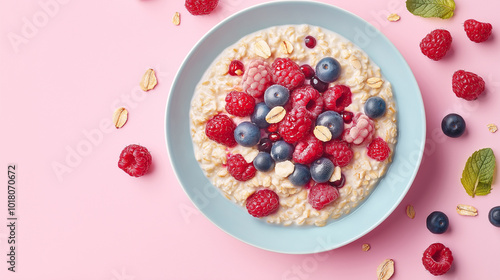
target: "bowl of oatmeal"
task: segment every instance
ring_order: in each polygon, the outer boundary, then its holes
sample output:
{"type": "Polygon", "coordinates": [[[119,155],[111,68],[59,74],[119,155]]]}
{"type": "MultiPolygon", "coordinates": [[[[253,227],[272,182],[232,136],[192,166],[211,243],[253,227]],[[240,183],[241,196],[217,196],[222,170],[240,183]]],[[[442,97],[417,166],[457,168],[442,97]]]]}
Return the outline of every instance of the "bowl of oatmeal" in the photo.
{"type": "MultiPolygon", "coordinates": [[[[177,176],[186,193],[201,212],[224,231],[245,242],[260,248],[283,253],[312,253],[333,249],[352,242],[377,226],[396,208],[410,187],[421,160],[425,138],[425,115],[418,86],[409,67],[397,50],[384,36],[363,20],[334,6],[312,2],[293,1],[268,3],[250,8],[228,18],[206,34],[187,56],[176,76],[170,92],[166,113],[166,137],[170,158],[177,176]],[[283,74],[299,78],[290,79],[273,77],[280,65],[309,65],[315,68],[325,58],[333,58],[340,68],[340,74],[324,88],[316,85],[310,77],[302,78],[294,72],[283,74]],[[258,124],[256,142],[243,137],[228,140],[226,136],[237,130],[250,133],[260,117],[239,112],[227,107],[229,92],[237,100],[251,96],[252,104],[266,103],[269,113],[266,117],[267,125],[258,124]],[[264,190],[274,193],[273,210],[263,214],[248,206],[255,195],[264,190]],[[272,85],[281,85],[290,96],[282,106],[265,102],[265,91],[272,85]],[[342,135],[335,137],[320,120],[325,113],[335,114],[344,120],[342,135]],[[293,153],[283,158],[261,147],[262,138],[290,146],[293,153]],[[384,100],[384,113],[380,116],[367,116],[366,102],[375,97],[384,100]],[[273,166],[265,171],[252,170],[255,159],[266,151],[272,156],[273,166]],[[312,178],[306,185],[290,177],[299,166],[308,170],[312,178]],[[351,155],[346,162],[341,162],[334,151],[340,142],[351,155]],[[302,147],[321,145],[323,152],[312,156],[304,155],[302,147]],[[382,141],[385,148],[368,152],[382,141]],[[338,99],[339,85],[348,88],[338,99]],[[313,47],[304,39],[309,36],[316,40],[313,47]],[[328,188],[328,194],[312,195],[328,188]],[[256,16],[265,20],[252,22],[256,16]],[[216,128],[208,133],[207,126],[216,128]]],[[[252,112],[258,105],[251,105],[252,112]]]]}

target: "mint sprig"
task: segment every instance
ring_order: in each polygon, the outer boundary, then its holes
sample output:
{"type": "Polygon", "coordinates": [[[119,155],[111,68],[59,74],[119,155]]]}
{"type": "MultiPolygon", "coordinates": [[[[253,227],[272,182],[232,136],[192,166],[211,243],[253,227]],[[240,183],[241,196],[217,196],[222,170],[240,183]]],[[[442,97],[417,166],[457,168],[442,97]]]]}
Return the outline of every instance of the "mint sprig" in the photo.
{"type": "Polygon", "coordinates": [[[415,15],[420,16],[425,18],[434,17],[445,19],[451,18],[454,14],[455,4],[454,0],[406,0],[406,6],[408,11],[415,15]]]}
{"type": "Polygon", "coordinates": [[[491,186],[493,178],[493,174],[495,169],[495,157],[491,148],[485,148],[474,152],[468,159],[462,174],[461,182],[467,193],[468,194],[473,197],[476,195],[483,196],[489,194],[491,190],[491,186]]]}

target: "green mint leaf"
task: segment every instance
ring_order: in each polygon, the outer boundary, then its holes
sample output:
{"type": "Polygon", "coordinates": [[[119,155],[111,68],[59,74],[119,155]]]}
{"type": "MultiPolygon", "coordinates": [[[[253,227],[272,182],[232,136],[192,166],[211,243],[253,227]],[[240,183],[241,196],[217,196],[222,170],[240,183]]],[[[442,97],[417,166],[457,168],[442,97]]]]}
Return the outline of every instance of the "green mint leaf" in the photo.
{"type": "Polygon", "coordinates": [[[461,182],[467,193],[468,194],[473,197],[476,195],[485,195],[489,194],[491,190],[491,186],[493,179],[493,175],[495,168],[495,157],[491,148],[485,148],[474,152],[468,159],[462,174],[461,182]]]}
{"type": "Polygon", "coordinates": [[[406,0],[406,6],[408,11],[415,15],[420,16],[425,18],[434,17],[445,19],[451,18],[454,14],[455,4],[454,0],[406,0]]]}

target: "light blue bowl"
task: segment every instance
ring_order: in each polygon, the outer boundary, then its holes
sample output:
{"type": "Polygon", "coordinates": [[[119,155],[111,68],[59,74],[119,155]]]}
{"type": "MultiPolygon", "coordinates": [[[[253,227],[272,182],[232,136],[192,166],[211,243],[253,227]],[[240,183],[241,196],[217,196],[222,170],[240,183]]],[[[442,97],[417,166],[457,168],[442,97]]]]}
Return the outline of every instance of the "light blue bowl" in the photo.
{"type": "Polygon", "coordinates": [[[425,114],[419,89],[411,70],[401,55],[391,42],[374,27],[355,15],[330,5],[307,1],[277,1],[263,4],[246,9],[228,18],[213,28],[198,42],[185,59],[176,76],[171,88],[166,111],[166,136],[169,155],[178,179],[189,197],[202,213],[225,232],[251,245],[271,251],[295,254],[302,254],[326,251],[345,245],[368,233],[388,217],[401,201],[411,186],[421,161],[425,142],[425,114]],[[189,117],[190,103],[197,83],[211,63],[224,49],[246,35],[265,28],[277,25],[305,23],[320,26],[338,33],[361,47],[382,70],[383,74],[392,84],[398,110],[397,114],[399,133],[392,164],[387,173],[367,199],[354,211],[341,219],[332,221],[323,227],[287,227],[268,224],[262,220],[251,217],[246,210],[225,198],[207,179],[195,159],[189,127],[189,117]]]}

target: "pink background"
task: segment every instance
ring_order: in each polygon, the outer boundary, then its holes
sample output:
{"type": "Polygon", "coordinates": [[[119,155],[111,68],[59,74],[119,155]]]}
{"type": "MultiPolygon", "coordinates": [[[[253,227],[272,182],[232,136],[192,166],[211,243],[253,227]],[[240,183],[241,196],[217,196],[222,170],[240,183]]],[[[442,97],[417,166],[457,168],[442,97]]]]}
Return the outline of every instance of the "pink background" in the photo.
{"type": "Polygon", "coordinates": [[[167,153],[164,137],[164,113],[170,86],[177,69],[188,52],[209,29],[228,16],[263,0],[220,0],[219,7],[209,16],[192,17],[184,7],[184,1],[152,0],[105,1],[35,0],[0,2],[0,91],[1,149],[0,168],[6,170],[9,163],[18,164],[17,185],[18,244],[16,273],[7,272],[7,177],[1,177],[0,205],[0,279],[101,279],[105,280],[148,279],[375,279],[377,266],[386,258],[394,258],[396,265],[395,279],[433,279],[420,262],[422,252],[433,242],[442,242],[452,250],[455,260],[452,270],[440,279],[497,279],[500,242],[500,229],[488,223],[487,212],[500,203],[500,197],[495,180],[492,193],[485,197],[470,198],[460,184],[460,176],[467,157],[479,148],[490,147],[500,157],[500,131],[492,135],[485,126],[489,123],[500,124],[499,104],[500,72],[497,67],[500,60],[498,36],[500,3],[492,0],[472,1],[457,0],[456,14],[451,20],[425,19],[414,16],[407,11],[402,0],[326,1],[356,14],[375,25],[393,42],[410,64],[421,88],[427,115],[427,141],[424,159],[417,177],[406,198],[389,218],[369,234],[342,248],[314,255],[288,255],[264,251],[241,242],[223,232],[203,216],[190,201],[175,178],[167,153]],[[143,144],[151,151],[154,163],[152,172],[141,178],[131,178],[116,167],[122,147],[133,143],[143,144]],[[476,72],[486,80],[487,92],[477,100],[469,102],[456,98],[451,90],[451,76],[458,68],[476,72]],[[426,34],[435,28],[445,28],[453,34],[453,49],[442,61],[434,62],[421,55],[418,44],[426,34]],[[463,29],[463,22],[469,18],[490,22],[494,27],[494,36],[487,42],[478,45],[468,40],[463,29]],[[445,138],[440,129],[441,118],[451,111],[461,114],[467,122],[467,133],[459,139],[445,138]],[[442,235],[431,234],[425,227],[426,216],[435,209],[445,212],[451,221],[449,231],[442,235]],[[157,71],[159,83],[155,90],[141,93],[138,83],[144,71],[151,67],[157,71]],[[128,123],[120,130],[110,128],[112,112],[119,106],[126,106],[131,114],[128,123]],[[472,204],[479,209],[478,217],[462,217],[454,210],[458,203],[472,204]],[[413,204],[417,215],[412,221],[405,215],[405,206],[413,204]],[[390,23],[384,17],[394,12],[402,16],[400,22],[390,23]],[[181,26],[174,26],[170,20],[176,11],[181,12],[181,26]],[[365,253],[361,250],[362,243],[369,243],[373,249],[365,253]],[[66,166],[60,173],[54,171],[54,166],[66,166]],[[20,42],[10,42],[15,35],[20,42]]]}

